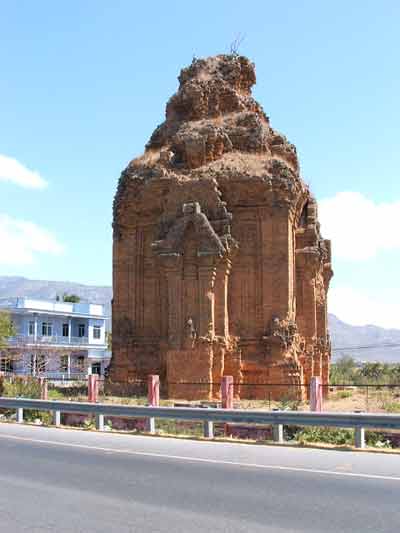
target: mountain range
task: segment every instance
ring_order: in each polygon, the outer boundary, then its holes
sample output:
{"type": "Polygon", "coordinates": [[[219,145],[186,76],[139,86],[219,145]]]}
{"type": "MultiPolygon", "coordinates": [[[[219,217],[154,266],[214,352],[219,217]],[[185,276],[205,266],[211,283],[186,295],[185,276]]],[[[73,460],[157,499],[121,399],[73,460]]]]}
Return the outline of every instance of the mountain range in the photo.
{"type": "MultiPolygon", "coordinates": [[[[400,329],[387,329],[372,325],[356,326],[345,323],[333,314],[329,314],[329,327],[332,341],[333,355],[334,360],[345,354],[350,355],[359,361],[400,362],[400,329]],[[391,348],[386,345],[397,344],[397,346],[391,348]]],[[[56,296],[62,297],[64,293],[77,295],[84,301],[89,301],[93,303],[101,303],[105,305],[106,314],[111,316],[111,308],[112,288],[108,286],[94,286],[62,281],[33,280],[16,276],[0,276],[0,298],[21,297],[55,300],[56,296]]]]}

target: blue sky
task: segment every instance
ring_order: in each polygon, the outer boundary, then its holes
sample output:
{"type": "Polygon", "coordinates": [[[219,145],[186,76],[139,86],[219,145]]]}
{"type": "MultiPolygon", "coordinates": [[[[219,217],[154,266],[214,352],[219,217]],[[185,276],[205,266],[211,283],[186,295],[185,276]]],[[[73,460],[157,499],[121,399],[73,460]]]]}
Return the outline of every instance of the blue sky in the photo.
{"type": "Polygon", "coordinates": [[[141,153],[152,131],[163,119],[166,101],[176,89],[179,70],[196,58],[227,52],[239,32],[245,36],[239,51],[255,61],[258,81],[253,93],[270,117],[272,125],[298,146],[303,177],[311,186],[320,203],[322,232],[333,240],[334,276],[329,309],[351,323],[374,323],[390,327],[400,327],[400,291],[397,280],[400,255],[399,219],[400,207],[400,184],[398,167],[400,110],[399,33],[400,3],[396,1],[324,1],[300,0],[283,3],[266,0],[242,2],[224,1],[183,2],[84,1],[52,2],[43,0],[10,2],[0,0],[0,217],[0,275],[20,275],[41,279],[58,279],[105,285],[111,284],[111,235],[112,201],[119,175],[129,160],[141,153]]]}

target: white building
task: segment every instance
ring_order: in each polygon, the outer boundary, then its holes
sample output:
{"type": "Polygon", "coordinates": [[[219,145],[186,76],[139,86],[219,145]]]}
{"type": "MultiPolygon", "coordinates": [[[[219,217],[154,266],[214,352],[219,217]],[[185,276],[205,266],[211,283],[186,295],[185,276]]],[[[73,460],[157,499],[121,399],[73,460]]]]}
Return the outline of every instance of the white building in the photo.
{"type": "Polygon", "coordinates": [[[1,362],[2,370],[12,371],[17,374],[26,374],[39,375],[51,378],[64,377],[78,377],[91,373],[103,374],[110,361],[111,355],[107,348],[105,324],[107,318],[104,313],[104,306],[99,304],[85,303],[56,302],[25,298],[8,298],[0,301],[0,310],[7,310],[10,314],[16,333],[15,337],[10,337],[8,343],[8,351],[12,356],[2,357],[1,362]]]}

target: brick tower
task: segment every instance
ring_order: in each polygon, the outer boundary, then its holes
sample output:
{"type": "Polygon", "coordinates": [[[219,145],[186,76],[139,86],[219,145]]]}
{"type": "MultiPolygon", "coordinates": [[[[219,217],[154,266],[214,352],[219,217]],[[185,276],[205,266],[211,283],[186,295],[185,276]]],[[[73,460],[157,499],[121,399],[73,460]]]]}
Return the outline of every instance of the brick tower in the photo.
{"type": "MultiPolygon", "coordinates": [[[[195,61],[180,73],[178,90],[167,103],[165,120],[154,132],[142,156],[134,159],[122,173],[114,201],[113,298],[113,353],[110,371],[110,382],[146,379],[148,374],[159,374],[171,397],[214,397],[218,395],[218,384],[222,375],[234,375],[237,396],[265,399],[265,389],[252,385],[259,383],[283,384],[271,386],[272,398],[286,393],[289,384],[307,383],[313,374],[328,382],[330,345],[327,329],[327,290],[332,273],[330,242],[321,238],[315,199],[301,178],[295,147],[272,128],[262,108],[251,96],[251,88],[255,81],[255,67],[247,58],[235,55],[222,55],[195,61]],[[204,384],[183,386],[179,382],[204,384]]],[[[305,391],[298,387],[298,395],[305,391]]]]}

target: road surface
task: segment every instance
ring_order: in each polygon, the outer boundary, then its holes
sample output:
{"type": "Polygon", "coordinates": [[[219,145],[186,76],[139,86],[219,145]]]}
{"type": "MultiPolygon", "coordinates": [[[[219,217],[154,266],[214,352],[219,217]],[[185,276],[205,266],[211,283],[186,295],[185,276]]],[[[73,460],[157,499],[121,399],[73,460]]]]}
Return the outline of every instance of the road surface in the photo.
{"type": "Polygon", "coordinates": [[[184,440],[88,432],[0,423],[0,533],[78,532],[97,533],[174,532],[178,533],[217,532],[285,533],[290,532],[397,532],[400,524],[400,456],[292,448],[190,441],[184,440]]]}

